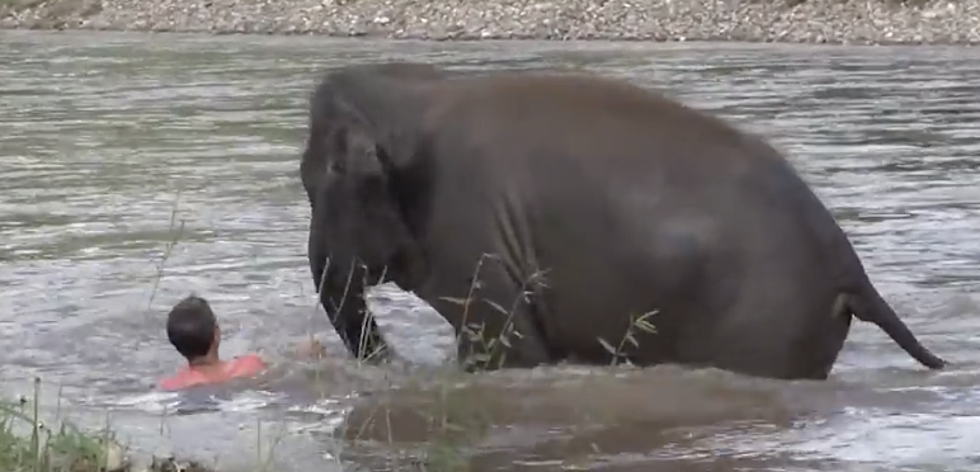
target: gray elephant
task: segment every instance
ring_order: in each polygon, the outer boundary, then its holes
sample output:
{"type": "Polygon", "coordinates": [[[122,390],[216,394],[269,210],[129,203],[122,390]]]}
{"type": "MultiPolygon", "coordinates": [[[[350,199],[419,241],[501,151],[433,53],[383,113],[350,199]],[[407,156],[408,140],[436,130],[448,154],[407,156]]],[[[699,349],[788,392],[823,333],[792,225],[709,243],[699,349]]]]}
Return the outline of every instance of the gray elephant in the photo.
{"type": "Polygon", "coordinates": [[[629,83],[584,75],[537,72],[451,73],[422,64],[393,63],[345,67],[328,73],[312,95],[308,138],[300,172],[312,208],[308,260],[321,300],[340,337],[355,357],[387,353],[387,346],[364,303],[364,288],[387,280],[417,294],[443,316],[457,331],[461,359],[480,359],[484,368],[527,367],[562,361],[596,364],[625,359],[636,365],[667,363],[718,368],[754,376],[787,379],[826,379],[848,334],[852,316],[877,325],[911,356],[931,369],[941,369],[946,362],[924,348],[872,285],[854,249],[834,218],[780,153],[764,141],[714,118],[629,83]]]}

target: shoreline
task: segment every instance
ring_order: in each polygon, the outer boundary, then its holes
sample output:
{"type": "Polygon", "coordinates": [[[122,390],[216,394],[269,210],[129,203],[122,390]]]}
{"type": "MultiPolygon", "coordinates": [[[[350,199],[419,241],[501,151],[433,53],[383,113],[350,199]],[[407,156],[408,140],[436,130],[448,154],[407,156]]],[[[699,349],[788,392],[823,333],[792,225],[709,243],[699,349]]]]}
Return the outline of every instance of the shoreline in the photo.
{"type": "Polygon", "coordinates": [[[229,34],[299,35],[424,40],[507,40],[702,41],[877,45],[980,45],[980,0],[965,0],[957,2],[912,0],[905,4],[895,0],[645,0],[495,0],[0,0],[0,29],[123,31],[229,34]]]}

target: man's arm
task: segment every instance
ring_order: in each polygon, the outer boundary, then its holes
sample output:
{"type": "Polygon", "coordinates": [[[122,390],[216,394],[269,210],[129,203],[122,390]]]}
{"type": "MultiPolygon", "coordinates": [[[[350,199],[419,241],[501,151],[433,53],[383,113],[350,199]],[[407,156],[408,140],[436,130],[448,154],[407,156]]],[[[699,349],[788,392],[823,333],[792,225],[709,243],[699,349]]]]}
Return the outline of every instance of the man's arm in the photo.
{"type": "Polygon", "coordinates": [[[326,355],[326,351],[324,346],[312,336],[300,343],[295,349],[290,352],[290,357],[298,360],[313,359],[323,359],[326,355]]]}

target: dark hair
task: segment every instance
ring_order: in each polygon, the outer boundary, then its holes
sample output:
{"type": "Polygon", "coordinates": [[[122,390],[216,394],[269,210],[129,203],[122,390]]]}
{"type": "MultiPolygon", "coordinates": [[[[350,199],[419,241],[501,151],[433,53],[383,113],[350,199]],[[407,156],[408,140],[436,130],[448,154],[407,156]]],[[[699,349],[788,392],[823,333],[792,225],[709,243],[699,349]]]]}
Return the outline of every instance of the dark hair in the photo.
{"type": "Polygon", "coordinates": [[[190,361],[208,354],[212,344],[217,325],[216,319],[208,302],[203,298],[191,294],[175,305],[169,313],[166,327],[168,338],[177,351],[190,361]]]}

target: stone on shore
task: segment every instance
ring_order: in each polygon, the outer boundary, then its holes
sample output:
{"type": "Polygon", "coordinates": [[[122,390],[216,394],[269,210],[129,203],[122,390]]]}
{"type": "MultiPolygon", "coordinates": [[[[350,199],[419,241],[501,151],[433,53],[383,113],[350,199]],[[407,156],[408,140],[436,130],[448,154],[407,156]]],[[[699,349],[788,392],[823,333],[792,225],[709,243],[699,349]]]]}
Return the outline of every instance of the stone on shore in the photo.
{"type": "Polygon", "coordinates": [[[0,0],[0,28],[119,30],[222,33],[315,34],[334,36],[369,36],[398,39],[527,39],[580,40],[585,39],[678,41],[707,40],[765,42],[880,44],[907,43],[960,44],[980,42],[980,0],[949,1],[945,0],[839,0],[0,0]]]}

